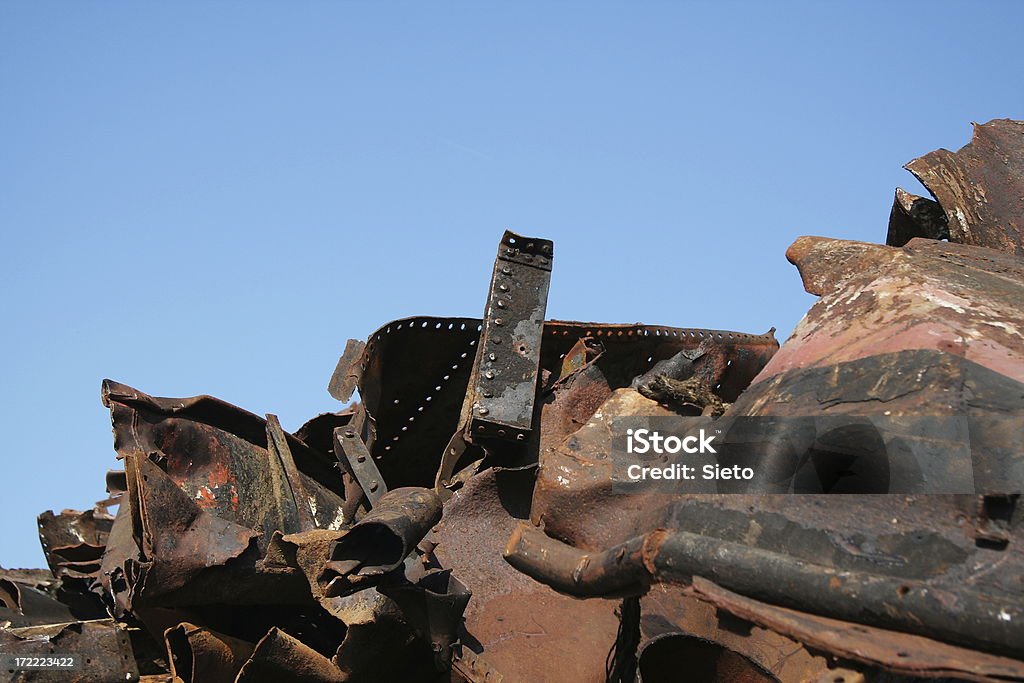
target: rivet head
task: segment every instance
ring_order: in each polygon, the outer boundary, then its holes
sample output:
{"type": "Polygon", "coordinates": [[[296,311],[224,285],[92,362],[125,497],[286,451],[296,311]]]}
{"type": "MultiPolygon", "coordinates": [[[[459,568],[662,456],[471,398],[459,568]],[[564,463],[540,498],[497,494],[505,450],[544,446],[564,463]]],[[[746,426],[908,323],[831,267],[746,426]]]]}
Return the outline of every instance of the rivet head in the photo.
{"type": "Polygon", "coordinates": [[[484,390],[481,395],[485,398],[489,398],[493,397],[493,392],[492,392],[488,390],[484,390]]]}
{"type": "Polygon", "coordinates": [[[354,438],[355,436],[355,432],[351,430],[348,430],[344,433],[347,438],[354,438]]]}
{"type": "Polygon", "coordinates": [[[477,412],[481,415],[485,415],[489,414],[489,410],[485,407],[480,407],[477,412]]]}
{"type": "Polygon", "coordinates": [[[525,439],[525,435],[521,433],[518,433],[516,437],[518,441],[524,441],[525,439]]]}
{"type": "Polygon", "coordinates": [[[488,354],[488,360],[492,361],[492,362],[496,360],[497,357],[495,353],[494,354],[493,352],[488,354]]]}
{"type": "Polygon", "coordinates": [[[498,308],[505,308],[506,304],[504,300],[497,300],[496,304],[498,308]]]}
{"type": "Polygon", "coordinates": [[[499,318],[494,319],[494,324],[497,326],[502,326],[504,323],[503,319],[499,318]]]}
{"type": "Polygon", "coordinates": [[[510,275],[512,273],[512,269],[508,266],[504,266],[502,269],[502,273],[506,275],[510,275]]]}
{"type": "Polygon", "coordinates": [[[491,340],[491,342],[492,344],[499,345],[501,344],[501,338],[495,338],[491,340]]]}
{"type": "Polygon", "coordinates": [[[366,459],[365,455],[358,455],[357,457],[357,461],[361,463],[364,462],[365,462],[366,459]]]}
{"type": "Polygon", "coordinates": [[[524,259],[530,260],[532,259],[532,255],[528,253],[523,253],[522,255],[524,259]]]}
{"type": "Polygon", "coordinates": [[[491,370],[489,370],[484,373],[485,378],[488,379],[492,379],[495,377],[495,373],[491,370]]]}
{"type": "Polygon", "coordinates": [[[379,484],[376,480],[372,480],[369,485],[370,491],[375,491],[379,488],[379,484]]]}
{"type": "Polygon", "coordinates": [[[510,289],[507,285],[503,283],[499,285],[499,290],[503,292],[506,292],[510,289]]]}

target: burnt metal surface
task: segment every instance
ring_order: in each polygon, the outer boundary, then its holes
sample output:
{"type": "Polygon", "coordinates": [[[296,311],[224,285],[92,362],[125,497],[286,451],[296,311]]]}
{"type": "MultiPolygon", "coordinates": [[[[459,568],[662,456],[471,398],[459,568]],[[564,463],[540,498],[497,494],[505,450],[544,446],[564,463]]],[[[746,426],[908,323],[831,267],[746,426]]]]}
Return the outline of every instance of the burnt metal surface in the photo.
{"type": "Polygon", "coordinates": [[[542,337],[553,258],[553,243],[548,240],[526,237],[506,231],[501,241],[490,284],[480,340],[462,415],[468,420],[468,439],[498,439],[524,442],[533,428],[534,404],[538,379],[542,337]]]}
{"type": "Polygon", "coordinates": [[[37,520],[48,570],[0,570],[0,653],[84,653],[87,665],[73,673],[0,671],[14,680],[126,680],[210,683],[312,681],[655,683],[661,681],[888,683],[922,680],[1024,681],[1024,324],[1024,261],[1021,257],[1021,122],[996,121],[976,127],[974,141],[956,154],[940,150],[909,164],[938,201],[897,190],[885,245],[803,237],[787,251],[808,291],[820,297],[781,349],[772,330],[764,334],[654,325],[544,320],[554,246],[547,240],[504,233],[481,318],[410,317],[386,323],[364,342],[349,340],[328,385],[330,397],[350,405],[315,416],[290,434],[272,413],[263,418],[212,397],[158,398],[109,380],[102,387],[121,467],[106,476],[107,498],[88,511],[45,512],[37,520]],[[623,466],[653,462],[623,448],[622,422],[648,428],[677,423],[715,433],[718,465],[744,459],[772,476],[753,482],[697,482],[686,488],[635,486],[623,466]]]}

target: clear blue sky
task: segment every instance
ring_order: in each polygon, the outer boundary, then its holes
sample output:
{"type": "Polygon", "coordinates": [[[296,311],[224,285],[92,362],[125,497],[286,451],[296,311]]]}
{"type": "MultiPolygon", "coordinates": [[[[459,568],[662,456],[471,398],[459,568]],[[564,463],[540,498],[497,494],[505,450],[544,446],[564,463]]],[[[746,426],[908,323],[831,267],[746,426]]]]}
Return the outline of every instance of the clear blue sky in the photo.
{"type": "Polygon", "coordinates": [[[3,378],[0,565],[42,565],[34,518],[43,509],[85,508],[104,496],[104,472],[115,466],[108,417],[99,400],[100,380],[107,376],[158,396],[212,394],[258,413],[276,412],[291,430],[311,415],[337,407],[324,389],[346,337],[365,337],[381,323],[411,314],[480,315],[497,240],[505,227],[555,239],[557,255],[548,312],[554,318],[696,326],[762,332],[775,325],[784,339],[811,302],[783,251],[801,233],[883,242],[894,187],[922,192],[902,164],[937,147],[958,148],[969,140],[971,121],[1024,116],[1023,3],[567,3],[7,3],[0,4],[0,203],[3,378]]]}

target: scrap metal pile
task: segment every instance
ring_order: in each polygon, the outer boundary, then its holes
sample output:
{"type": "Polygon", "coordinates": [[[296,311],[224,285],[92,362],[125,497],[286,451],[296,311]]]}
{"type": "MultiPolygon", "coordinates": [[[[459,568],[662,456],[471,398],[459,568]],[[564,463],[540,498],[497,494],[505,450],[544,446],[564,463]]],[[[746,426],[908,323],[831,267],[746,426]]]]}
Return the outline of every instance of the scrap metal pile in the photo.
{"type": "Polygon", "coordinates": [[[121,468],[107,474],[108,498],[87,512],[42,513],[38,526],[49,569],[0,572],[0,654],[78,653],[85,661],[75,672],[1,671],[14,680],[241,682],[248,681],[771,681],[1024,680],[1024,515],[1019,497],[1024,474],[1024,123],[999,119],[975,128],[973,141],[958,152],[936,151],[907,165],[938,201],[897,191],[886,245],[804,236],[787,251],[808,291],[820,297],[781,349],[773,335],[647,325],[545,321],[554,244],[506,232],[501,241],[482,319],[415,317],[389,322],[363,342],[349,341],[328,388],[344,407],[287,433],[273,414],[261,417],[211,397],[156,398],[111,380],[102,384],[121,468]],[[613,421],[625,417],[643,422],[682,415],[735,437],[756,417],[776,431],[755,444],[757,467],[779,474],[766,483],[718,482],[675,493],[625,485],[613,421]],[[921,417],[961,430],[909,430],[897,444],[884,431],[921,417]],[[969,453],[951,446],[967,430],[969,453]]]}

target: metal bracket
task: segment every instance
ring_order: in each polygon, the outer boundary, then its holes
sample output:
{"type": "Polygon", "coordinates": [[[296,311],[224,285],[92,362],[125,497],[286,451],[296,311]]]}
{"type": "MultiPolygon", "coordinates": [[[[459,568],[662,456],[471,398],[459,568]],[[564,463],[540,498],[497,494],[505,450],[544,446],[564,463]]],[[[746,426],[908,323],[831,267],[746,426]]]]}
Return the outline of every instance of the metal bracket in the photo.
{"type": "Polygon", "coordinates": [[[477,654],[460,642],[452,646],[452,668],[469,683],[502,683],[504,676],[491,667],[482,655],[477,654]]]}
{"type": "Polygon", "coordinates": [[[503,235],[493,271],[480,341],[464,413],[469,412],[469,438],[485,437],[524,442],[533,427],[534,407],[542,338],[553,256],[553,241],[526,237],[507,231],[503,235]]]}
{"type": "Polygon", "coordinates": [[[334,435],[335,453],[341,463],[352,472],[363,491],[371,507],[375,504],[382,495],[387,492],[387,487],[365,444],[354,427],[348,426],[334,428],[334,435]]]}

